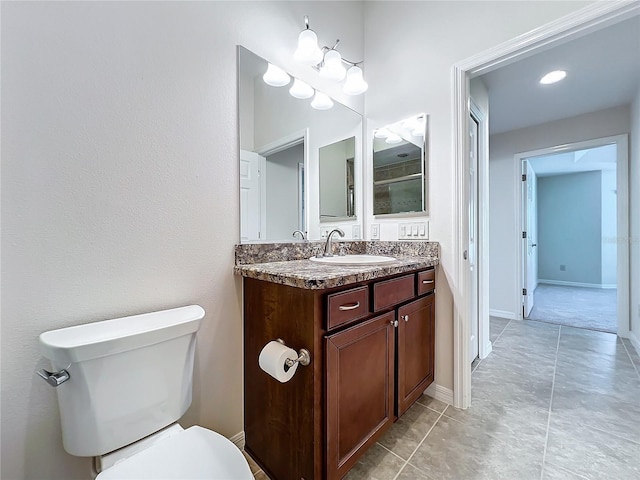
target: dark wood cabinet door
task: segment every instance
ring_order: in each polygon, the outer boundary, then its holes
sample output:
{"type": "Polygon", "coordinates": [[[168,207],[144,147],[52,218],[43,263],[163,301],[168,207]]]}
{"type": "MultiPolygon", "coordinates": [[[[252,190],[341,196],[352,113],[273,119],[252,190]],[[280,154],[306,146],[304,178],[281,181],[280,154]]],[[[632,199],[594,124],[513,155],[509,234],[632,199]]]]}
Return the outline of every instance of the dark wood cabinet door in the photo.
{"type": "Polygon", "coordinates": [[[326,337],[326,376],[327,394],[326,417],[327,427],[326,432],[327,478],[331,480],[342,478],[361,456],[393,423],[395,323],[394,311],[361,323],[336,334],[326,337]]]}
{"type": "Polygon", "coordinates": [[[397,415],[402,415],[422,394],[434,379],[434,348],[435,310],[434,295],[429,295],[420,299],[398,308],[398,335],[397,386],[398,390],[397,415]]]}

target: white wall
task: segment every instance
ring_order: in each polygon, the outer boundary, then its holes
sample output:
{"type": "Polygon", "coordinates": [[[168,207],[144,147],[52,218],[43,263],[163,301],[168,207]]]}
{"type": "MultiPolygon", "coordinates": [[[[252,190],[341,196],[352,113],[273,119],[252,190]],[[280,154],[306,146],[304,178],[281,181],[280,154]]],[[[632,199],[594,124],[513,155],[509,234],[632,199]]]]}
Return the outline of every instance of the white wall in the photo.
{"type": "MultiPolygon", "coordinates": [[[[366,97],[367,145],[371,145],[373,129],[421,112],[429,114],[429,182],[430,240],[440,241],[442,261],[438,281],[436,340],[436,382],[449,389],[453,384],[453,356],[452,301],[451,290],[457,282],[452,255],[454,246],[455,166],[453,151],[452,90],[451,67],[455,63],[583,7],[590,2],[573,1],[541,2],[462,1],[458,2],[425,1],[421,2],[365,2],[365,46],[366,54],[364,68],[369,87],[366,97]]],[[[375,223],[381,223],[381,236],[382,240],[397,238],[397,219],[385,220],[375,219],[375,223]]],[[[367,149],[365,163],[365,195],[371,195],[371,151],[367,149]]],[[[374,220],[369,200],[367,203],[365,231],[367,238],[374,220]]]]}
{"type": "Polygon", "coordinates": [[[593,171],[558,175],[537,177],[537,211],[538,277],[540,282],[556,281],[600,286],[602,275],[601,255],[602,251],[601,191],[602,181],[600,171],[593,171]]]}
{"type": "Polygon", "coordinates": [[[266,238],[275,239],[283,239],[292,237],[292,233],[300,228],[300,218],[298,166],[304,163],[304,144],[300,144],[266,157],[266,238]]]}
{"type": "MultiPolygon", "coordinates": [[[[233,276],[234,246],[239,237],[239,205],[236,81],[236,44],[242,44],[311,82],[318,74],[293,62],[291,54],[306,13],[324,43],[340,38],[345,58],[363,58],[362,7],[360,3],[235,2],[2,2],[2,371],[2,479],[90,479],[90,460],[71,457],[62,451],[56,391],[33,374],[35,370],[48,365],[38,352],[37,336],[45,330],[197,302],[207,310],[198,339],[193,403],[183,424],[199,423],[230,437],[242,430],[242,355],[241,280],[233,276]]],[[[362,111],[362,98],[346,99],[362,111]]]]}
{"type": "Polygon", "coordinates": [[[631,304],[630,308],[631,330],[636,340],[636,347],[640,353],[640,86],[631,107],[630,166],[629,170],[630,184],[630,257],[630,290],[631,304]]]}
{"type": "Polygon", "coordinates": [[[604,287],[614,287],[617,283],[617,243],[616,239],[617,235],[617,183],[615,170],[601,170],[601,177],[602,181],[601,188],[601,230],[602,234],[601,251],[602,264],[601,268],[602,272],[601,285],[604,287]]]}
{"type": "Polygon", "coordinates": [[[516,196],[520,193],[514,182],[519,179],[520,165],[513,159],[516,153],[531,151],[563,144],[626,133],[630,131],[629,106],[621,106],[540,125],[495,135],[490,137],[490,280],[490,308],[517,315],[520,308],[520,298],[517,291],[518,285],[516,280],[517,258],[517,244],[514,240],[514,232],[518,232],[520,228],[516,223],[516,196]]]}

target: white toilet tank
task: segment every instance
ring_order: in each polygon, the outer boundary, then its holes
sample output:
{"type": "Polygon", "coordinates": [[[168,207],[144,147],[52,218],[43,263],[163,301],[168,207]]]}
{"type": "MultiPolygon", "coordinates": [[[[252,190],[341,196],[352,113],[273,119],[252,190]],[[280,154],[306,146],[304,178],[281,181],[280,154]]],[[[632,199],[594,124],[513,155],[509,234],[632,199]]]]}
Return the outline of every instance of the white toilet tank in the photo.
{"type": "Polygon", "coordinates": [[[64,448],[68,453],[78,456],[99,456],[125,446],[153,433],[178,420],[192,403],[192,380],[196,333],[205,312],[199,305],[194,305],[174,309],[98,322],[45,332],[39,336],[42,354],[51,360],[54,372],[66,368],[71,378],[56,388],[60,410],[64,448]]]}

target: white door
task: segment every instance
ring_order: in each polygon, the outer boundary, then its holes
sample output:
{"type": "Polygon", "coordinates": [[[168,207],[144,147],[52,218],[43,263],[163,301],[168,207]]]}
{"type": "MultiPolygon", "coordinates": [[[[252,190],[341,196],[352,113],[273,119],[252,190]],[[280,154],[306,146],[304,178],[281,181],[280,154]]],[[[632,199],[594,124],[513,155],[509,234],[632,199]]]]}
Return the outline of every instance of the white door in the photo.
{"type": "Polygon", "coordinates": [[[469,155],[469,246],[470,300],[471,307],[469,316],[471,337],[470,344],[470,357],[472,362],[479,354],[479,316],[478,287],[477,250],[478,226],[478,149],[478,137],[479,125],[477,120],[471,115],[469,119],[470,150],[469,155]]]}
{"type": "Polygon", "coordinates": [[[536,175],[530,164],[527,160],[523,160],[522,165],[523,179],[522,183],[523,211],[523,229],[522,233],[523,257],[524,261],[523,270],[523,318],[528,317],[534,305],[534,291],[537,285],[537,220],[536,175]]]}
{"type": "Polygon", "coordinates": [[[265,237],[262,226],[264,221],[262,213],[263,208],[262,201],[262,165],[264,165],[265,158],[253,152],[240,150],[240,233],[241,241],[248,241],[259,240],[265,237]]]}

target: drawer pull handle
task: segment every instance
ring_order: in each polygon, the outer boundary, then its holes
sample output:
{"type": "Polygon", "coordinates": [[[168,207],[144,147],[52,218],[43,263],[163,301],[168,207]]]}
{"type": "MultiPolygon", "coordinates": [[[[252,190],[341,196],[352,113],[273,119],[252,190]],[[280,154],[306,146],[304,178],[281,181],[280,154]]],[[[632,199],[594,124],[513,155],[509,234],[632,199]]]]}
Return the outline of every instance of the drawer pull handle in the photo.
{"type": "Polygon", "coordinates": [[[423,279],[422,284],[433,284],[434,282],[434,280],[424,280],[423,279]]]}
{"type": "Polygon", "coordinates": [[[344,311],[352,310],[356,309],[360,307],[360,302],[356,302],[354,303],[345,305],[341,305],[337,308],[339,308],[339,310],[344,311]]]}

